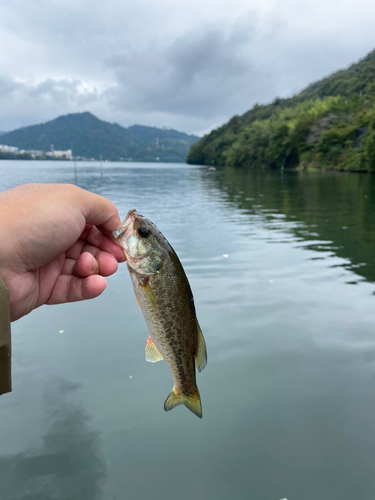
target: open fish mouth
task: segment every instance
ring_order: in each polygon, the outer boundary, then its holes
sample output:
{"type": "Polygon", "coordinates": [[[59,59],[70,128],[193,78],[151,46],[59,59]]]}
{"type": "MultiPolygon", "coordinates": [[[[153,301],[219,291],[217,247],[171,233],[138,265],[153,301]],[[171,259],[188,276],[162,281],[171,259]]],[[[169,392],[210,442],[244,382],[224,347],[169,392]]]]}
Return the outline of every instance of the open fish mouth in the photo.
{"type": "Polygon", "coordinates": [[[124,221],[123,222],[119,227],[119,228],[111,232],[111,237],[116,240],[120,239],[121,238],[127,238],[132,235],[133,230],[132,226],[134,222],[137,215],[136,209],[131,209],[128,213],[124,221]]]}
{"type": "Polygon", "coordinates": [[[119,245],[124,251],[128,264],[132,263],[133,266],[137,264],[140,261],[148,257],[152,254],[152,248],[147,252],[143,252],[141,259],[137,255],[137,247],[130,243],[130,242],[134,241],[134,237],[135,231],[134,224],[137,218],[142,218],[143,216],[137,213],[136,209],[131,209],[120,226],[109,234],[109,237],[119,245]]]}

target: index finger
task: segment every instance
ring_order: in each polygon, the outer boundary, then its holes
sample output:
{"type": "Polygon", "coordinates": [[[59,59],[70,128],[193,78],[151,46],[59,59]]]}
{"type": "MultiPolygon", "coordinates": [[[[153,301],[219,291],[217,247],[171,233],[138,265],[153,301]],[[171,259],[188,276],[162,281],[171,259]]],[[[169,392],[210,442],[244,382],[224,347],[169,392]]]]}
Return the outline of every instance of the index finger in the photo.
{"type": "MultiPolygon", "coordinates": [[[[101,232],[97,227],[87,225],[80,238],[93,246],[98,248],[111,254],[115,257],[118,262],[122,262],[125,261],[125,255],[123,249],[118,245],[101,232]]],[[[79,251],[83,251],[82,249],[79,251]]]]}
{"type": "Polygon", "coordinates": [[[105,233],[117,229],[121,222],[116,206],[109,200],[104,197],[80,188],[81,193],[77,200],[77,205],[86,220],[86,224],[89,224],[97,226],[99,230],[105,233]]]}

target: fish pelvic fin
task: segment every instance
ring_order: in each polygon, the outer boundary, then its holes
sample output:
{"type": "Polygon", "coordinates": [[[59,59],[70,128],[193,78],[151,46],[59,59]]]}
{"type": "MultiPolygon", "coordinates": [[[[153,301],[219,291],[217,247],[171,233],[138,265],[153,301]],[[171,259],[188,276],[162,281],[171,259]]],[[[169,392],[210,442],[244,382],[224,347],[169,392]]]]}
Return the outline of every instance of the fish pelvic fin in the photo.
{"type": "Polygon", "coordinates": [[[146,353],[146,360],[149,362],[156,363],[154,362],[160,361],[164,359],[162,355],[155,345],[153,340],[152,339],[150,335],[147,340],[145,351],[146,353]]]}
{"type": "Polygon", "coordinates": [[[184,405],[199,418],[202,418],[202,412],[201,401],[198,389],[197,387],[195,394],[191,396],[187,396],[178,391],[174,386],[171,392],[166,400],[164,404],[164,410],[169,411],[179,405],[184,405]]]}
{"type": "Polygon", "coordinates": [[[199,372],[201,372],[205,367],[207,363],[207,353],[205,341],[201,330],[199,326],[199,324],[197,324],[197,351],[195,357],[196,365],[199,372]]]}

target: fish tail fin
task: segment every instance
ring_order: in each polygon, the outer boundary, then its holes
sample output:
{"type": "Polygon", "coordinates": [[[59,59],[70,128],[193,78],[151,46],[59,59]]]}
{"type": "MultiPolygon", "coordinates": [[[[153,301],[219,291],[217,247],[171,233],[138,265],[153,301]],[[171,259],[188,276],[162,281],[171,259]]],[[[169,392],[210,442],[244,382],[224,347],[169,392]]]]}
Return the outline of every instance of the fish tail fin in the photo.
{"type": "Polygon", "coordinates": [[[174,386],[171,392],[166,400],[164,404],[165,411],[169,411],[179,405],[184,405],[197,416],[202,419],[202,411],[200,395],[197,387],[195,388],[195,392],[192,396],[187,396],[178,391],[174,386]]]}

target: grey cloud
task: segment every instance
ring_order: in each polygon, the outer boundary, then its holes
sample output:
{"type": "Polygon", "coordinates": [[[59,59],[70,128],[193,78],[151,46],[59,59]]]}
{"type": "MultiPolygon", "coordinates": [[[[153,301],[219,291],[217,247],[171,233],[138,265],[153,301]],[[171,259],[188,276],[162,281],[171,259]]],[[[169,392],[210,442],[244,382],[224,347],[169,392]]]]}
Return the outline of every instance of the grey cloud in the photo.
{"type": "Polygon", "coordinates": [[[244,57],[242,57],[236,52],[249,42],[248,37],[233,36],[228,39],[226,39],[222,32],[217,29],[209,31],[198,36],[194,33],[179,39],[166,51],[166,59],[173,69],[173,75],[175,80],[179,83],[191,83],[195,81],[200,77],[213,77],[222,78],[236,76],[243,76],[249,68],[249,61],[244,57]]]}
{"type": "Polygon", "coordinates": [[[8,97],[8,96],[16,91],[24,88],[24,85],[4,75],[0,75],[0,95],[3,99],[3,97],[8,97]]]}
{"type": "Polygon", "coordinates": [[[9,130],[50,120],[60,115],[72,112],[86,111],[100,101],[100,95],[99,91],[80,80],[60,79],[55,79],[47,78],[36,84],[26,82],[20,83],[9,78],[0,77],[0,102],[2,113],[0,120],[0,130],[9,130]]]}
{"type": "Polygon", "coordinates": [[[99,95],[98,91],[94,88],[88,88],[82,80],[58,79],[54,79],[48,78],[36,84],[22,82],[18,82],[6,76],[0,75],[0,101],[11,94],[17,94],[13,96],[15,103],[31,97],[34,101],[43,100],[56,103],[67,102],[88,103],[97,100],[99,95]]]}
{"type": "Polygon", "coordinates": [[[91,105],[96,101],[98,100],[100,95],[97,90],[95,90],[91,92],[89,91],[84,92],[86,93],[81,93],[76,97],[76,101],[79,106],[82,106],[91,105]]]}
{"type": "Polygon", "coordinates": [[[257,93],[258,100],[273,91],[267,71],[257,69],[248,53],[248,47],[254,35],[255,28],[249,25],[234,29],[228,33],[219,28],[212,28],[207,31],[190,33],[178,39],[167,48],[155,48],[145,53],[133,52],[107,60],[107,66],[114,69],[118,85],[105,94],[111,105],[125,109],[154,112],[164,112],[189,116],[217,118],[225,113],[235,112],[249,106],[253,95],[257,93]]]}
{"type": "Polygon", "coordinates": [[[45,99],[52,100],[56,102],[65,102],[70,99],[75,99],[77,92],[77,82],[70,82],[66,80],[58,81],[51,79],[47,79],[36,85],[29,88],[27,92],[30,97],[35,98],[40,98],[45,99]]]}
{"type": "MultiPolygon", "coordinates": [[[[20,74],[25,67],[27,73],[52,76],[56,74],[71,77],[95,79],[98,75],[102,79],[99,74],[104,59],[121,45],[129,46],[129,30],[140,32],[147,17],[141,3],[136,0],[121,2],[110,0],[106,2],[93,2],[89,0],[67,0],[63,1],[39,0],[32,2],[28,0],[19,0],[14,4],[0,5],[0,41],[2,30],[6,41],[8,32],[14,38],[12,47],[7,47],[8,51],[20,59],[20,74]]],[[[3,59],[7,59],[6,54],[2,54],[3,59]]]]}
{"type": "Polygon", "coordinates": [[[373,48],[373,27],[371,21],[375,7],[364,0],[351,7],[352,18],[339,12],[332,2],[318,1],[320,5],[328,8],[322,18],[316,5],[302,4],[296,0],[276,1],[266,5],[255,1],[233,0],[227,4],[194,0],[187,5],[175,1],[143,2],[136,0],[99,2],[68,0],[61,2],[21,0],[0,5],[0,43],[7,48],[0,53],[0,65],[5,76],[0,77],[1,131],[52,119],[61,114],[90,110],[100,118],[127,126],[136,123],[159,126],[165,125],[189,132],[201,133],[228,120],[234,114],[241,114],[258,102],[269,102],[277,95],[285,97],[299,91],[309,83],[353,62],[373,48]]]}
{"type": "Polygon", "coordinates": [[[79,89],[82,84],[79,80],[74,80],[62,79],[58,80],[52,79],[47,79],[34,86],[29,87],[27,91],[28,95],[32,97],[45,98],[58,102],[76,101],[79,102],[91,102],[96,96],[96,92],[93,92],[79,89]]]}

